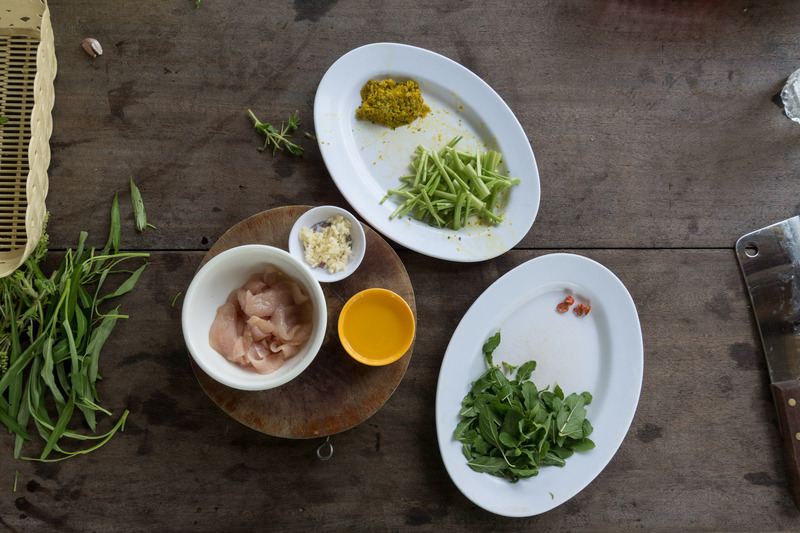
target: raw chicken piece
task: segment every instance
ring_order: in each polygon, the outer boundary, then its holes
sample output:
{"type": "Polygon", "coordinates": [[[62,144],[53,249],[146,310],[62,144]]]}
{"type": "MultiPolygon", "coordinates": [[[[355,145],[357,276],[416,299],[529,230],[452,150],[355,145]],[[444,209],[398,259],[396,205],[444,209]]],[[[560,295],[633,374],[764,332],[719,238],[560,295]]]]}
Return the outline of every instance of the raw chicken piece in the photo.
{"type": "Polygon", "coordinates": [[[293,344],[303,343],[311,335],[311,324],[309,320],[310,310],[310,306],[300,305],[302,306],[292,306],[282,307],[275,312],[271,319],[275,329],[275,336],[293,344]]]}
{"type": "Polygon", "coordinates": [[[286,343],[274,342],[270,344],[270,350],[275,352],[278,357],[282,360],[285,360],[290,358],[297,354],[302,347],[297,345],[286,343]]]}
{"type": "Polygon", "coordinates": [[[244,290],[248,290],[252,293],[257,293],[262,291],[266,285],[263,274],[254,274],[242,288],[244,290]]]}
{"type": "Polygon", "coordinates": [[[285,359],[280,353],[275,353],[261,343],[254,343],[247,355],[247,360],[255,369],[259,374],[268,374],[273,372],[281,367],[285,359]]]}
{"type": "Polygon", "coordinates": [[[308,296],[305,295],[295,282],[283,280],[268,288],[259,293],[253,293],[248,290],[240,290],[238,294],[238,299],[243,310],[248,316],[270,317],[275,311],[281,307],[296,304],[298,300],[304,301],[308,300],[308,296]]]}
{"type": "Polygon", "coordinates": [[[209,341],[212,348],[230,360],[232,361],[234,346],[241,335],[243,330],[237,316],[237,310],[233,303],[227,302],[218,308],[216,317],[211,327],[209,334],[209,341]]]}
{"type": "Polygon", "coordinates": [[[267,337],[272,335],[275,330],[274,324],[270,321],[257,316],[251,316],[247,321],[247,326],[252,336],[254,341],[260,341],[267,337]]]}

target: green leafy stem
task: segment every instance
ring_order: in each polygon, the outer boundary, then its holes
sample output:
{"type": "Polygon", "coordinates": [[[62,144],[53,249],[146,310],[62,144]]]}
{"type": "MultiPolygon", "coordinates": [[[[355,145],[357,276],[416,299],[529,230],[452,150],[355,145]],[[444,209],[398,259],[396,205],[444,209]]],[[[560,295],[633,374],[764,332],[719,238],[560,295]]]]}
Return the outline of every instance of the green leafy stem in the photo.
{"type": "Polygon", "coordinates": [[[300,156],[304,154],[304,149],[300,146],[291,142],[287,137],[299,127],[300,122],[297,112],[291,115],[287,123],[281,123],[280,129],[277,129],[269,123],[263,123],[256,117],[252,111],[248,109],[248,113],[250,117],[254,122],[255,128],[259,133],[265,135],[265,144],[258,150],[263,151],[273,144],[273,156],[277,150],[282,150],[284,146],[287,151],[294,155],[300,156]]]}

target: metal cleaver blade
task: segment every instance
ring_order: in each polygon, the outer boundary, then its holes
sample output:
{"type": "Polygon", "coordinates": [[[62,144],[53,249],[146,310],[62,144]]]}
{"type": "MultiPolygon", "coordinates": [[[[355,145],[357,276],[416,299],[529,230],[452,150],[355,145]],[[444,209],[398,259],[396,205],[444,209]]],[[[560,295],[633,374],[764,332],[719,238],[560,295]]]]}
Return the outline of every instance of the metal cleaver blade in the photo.
{"type": "Polygon", "coordinates": [[[736,254],[749,292],[765,355],[780,426],[790,488],[795,505],[800,509],[800,380],[800,283],[800,217],[794,217],[740,237],[736,244],[736,254]]]}

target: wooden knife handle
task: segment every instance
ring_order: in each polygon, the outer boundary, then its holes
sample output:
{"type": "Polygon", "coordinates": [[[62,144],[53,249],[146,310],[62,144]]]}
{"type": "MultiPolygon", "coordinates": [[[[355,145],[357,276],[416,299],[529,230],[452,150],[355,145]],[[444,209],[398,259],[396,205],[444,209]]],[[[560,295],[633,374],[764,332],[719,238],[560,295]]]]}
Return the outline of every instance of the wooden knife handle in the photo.
{"type": "Polygon", "coordinates": [[[797,508],[800,509],[800,380],[790,380],[772,384],[772,390],[777,410],[781,430],[784,453],[787,469],[787,475],[793,500],[797,508]]]}

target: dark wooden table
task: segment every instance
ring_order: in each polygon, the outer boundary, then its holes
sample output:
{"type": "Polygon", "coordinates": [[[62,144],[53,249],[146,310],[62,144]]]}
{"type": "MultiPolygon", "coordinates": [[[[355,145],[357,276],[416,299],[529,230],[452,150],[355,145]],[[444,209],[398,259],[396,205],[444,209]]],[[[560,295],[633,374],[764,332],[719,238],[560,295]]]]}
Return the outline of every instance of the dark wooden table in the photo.
{"type": "Polygon", "coordinates": [[[800,213],[800,126],[786,118],[775,96],[800,62],[800,11],[792,1],[410,2],[217,0],[141,2],[50,0],[58,63],[48,206],[52,256],[74,245],[82,229],[96,246],[104,244],[112,195],[120,192],[124,249],[151,251],[152,261],[135,290],[120,302],[130,317],[118,325],[102,356],[101,402],[115,413],[131,410],[125,431],[90,455],[52,464],[13,460],[11,437],[0,438],[0,531],[422,530],[719,530],[800,530],[800,514],[791,501],[762,348],[733,246],[741,235],[800,213]],[[405,379],[382,409],[360,426],[333,436],[334,456],[324,463],[314,456],[321,439],[287,440],[259,433],[231,419],[206,396],[194,376],[181,334],[181,298],[206,250],[232,225],[260,211],[284,205],[347,204],[332,182],[313,139],[299,138],[307,153],[301,158],[263,153],[245,111],[251,107],[262,120],[280,121],[297,109],[305,130],[313,132],[313,101],[321,76],[337,58],[357,46],[383,40],[425,47],[458,61],[489,83],[515,112],[531,142],[541,173],[542,204],[534,226],[514,250],[486,262],[453,265],[396,247],[414,286],[420,328],[405,379]],[[433,407],[440,364],[452,333],[471,303],[497,278],[526,260],[557,251],[584,255],[605,264],[624,282],[638,305],[646,359],[640,403],[628,435],[607,468],[575,498],[542,515],[523,519],[499,518],[475,506],[458,491],[444,469],[436,439],[433,407]],[[136,234],[127,189],[131,176],[140,187],[153,229],[136,234]],[[79,45],[89,35],[101,41],[105,54],[92,60],[79,45]],[[451,269],[457,269],[462,280],[454,291],[451,269]]]}

